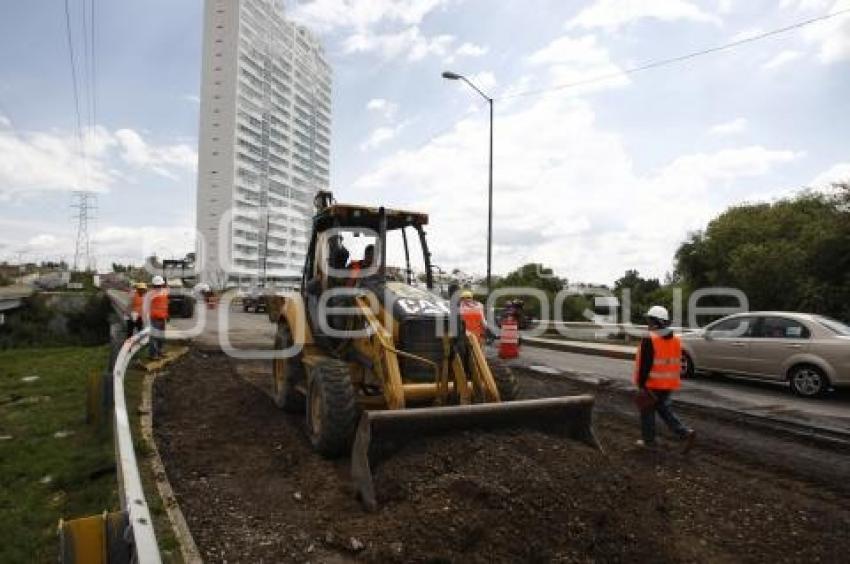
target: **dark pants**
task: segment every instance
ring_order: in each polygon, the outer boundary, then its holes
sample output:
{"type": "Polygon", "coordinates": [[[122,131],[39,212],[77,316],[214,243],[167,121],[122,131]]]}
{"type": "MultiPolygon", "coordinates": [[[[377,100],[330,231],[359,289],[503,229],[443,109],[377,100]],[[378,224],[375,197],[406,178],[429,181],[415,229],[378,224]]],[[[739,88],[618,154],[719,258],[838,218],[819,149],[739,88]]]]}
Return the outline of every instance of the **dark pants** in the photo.
{"type": "Polygon", "coordinates": [[[672,393],[669,391],[652,391],[658,400],[654,407],[646,410],[641,413],[641,427],[643,440],[647,443],[653,443],[656,437],[655,420],[656,413],[664,422],[676,436],[682,439],[686,437],[688,433],[688,429],[679,419],[672,410],[672,393]]]}
{"type": "Polygon", "coordinates": [[[126,319],[126,334],[127,338],[131,337],[136,333],[142,330],[143,326],[143,322],[141,318],[135,320],[131,319],[126,319]]]}
{"type": "MultiPolygon", "coordinates": [[[[149,342],[149,356],[154,358],[159,357],[162,355],[164,348],[164,339],[161,335],[157,336],[151,334],[149,342]]],[[[151,319],[150,323],[152,328],[161,332],[165,331],[166,320],[162,319],[151,319]]]]}

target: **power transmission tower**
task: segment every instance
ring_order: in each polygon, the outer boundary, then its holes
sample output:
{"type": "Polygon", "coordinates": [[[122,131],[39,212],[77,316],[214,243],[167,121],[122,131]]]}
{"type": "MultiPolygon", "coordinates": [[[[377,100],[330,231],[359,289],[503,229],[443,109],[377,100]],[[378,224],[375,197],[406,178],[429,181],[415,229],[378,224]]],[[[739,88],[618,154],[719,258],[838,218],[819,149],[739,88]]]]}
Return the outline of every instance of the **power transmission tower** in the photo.
{"type": "Polygon", "coordinates": [[[89,221],[94,219],[94,212],[96,209],[96,194],[85,191],[76,191],[74,194],[74,201],[71,206],[74,211],[73,217],[76,221],[77,227],[73,267],[73,271],[86,270],[92,267],[91,241],[89,235],[89,221]]]}

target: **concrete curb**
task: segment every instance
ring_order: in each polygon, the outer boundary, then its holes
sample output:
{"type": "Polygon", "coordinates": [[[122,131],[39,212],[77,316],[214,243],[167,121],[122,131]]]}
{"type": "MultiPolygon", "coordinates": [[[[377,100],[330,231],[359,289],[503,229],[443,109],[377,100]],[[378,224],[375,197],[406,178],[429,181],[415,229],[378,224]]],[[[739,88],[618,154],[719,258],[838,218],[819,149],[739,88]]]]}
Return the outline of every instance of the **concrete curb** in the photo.
{"type": "Polygon", "coordinates": [[[188,564],[194,564],[203,562],[187,523],[168,479],[166,471],[154,439],[153,428],[152,386],[159,372],[147,372],[144,378],[141,401],[139,408],[141,433],[143,440],[151,453],[148,459],[161,498],[179,546],[183,561],[188,564]]]}
{"type": "Polygon", "coordinates": [[[634,347],[629,347],[622,345],[608,345],[596,346],[592,343],[586,343],[575,341],[558,341],[553,339],[549,339],[528,337],[523,337],[522,343],[527,345],[533,347],[594,356],[600,356],[614,359],[629,360],[633,360],[636,355],[634,347]]]}

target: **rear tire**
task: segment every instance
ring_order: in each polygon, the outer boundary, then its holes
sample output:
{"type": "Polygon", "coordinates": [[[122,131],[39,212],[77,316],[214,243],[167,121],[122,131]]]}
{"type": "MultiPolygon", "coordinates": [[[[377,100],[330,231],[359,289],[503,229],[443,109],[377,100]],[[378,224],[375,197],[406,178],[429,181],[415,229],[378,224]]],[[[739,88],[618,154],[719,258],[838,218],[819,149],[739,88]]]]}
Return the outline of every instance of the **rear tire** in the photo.
{"type": "MultiPolygon", "coordinates": [[[[276,405],[283,410],[290,413],[303,413],[305,409],[305,398],[303,393],[298,390],[297,386],[305,381],[305,371],[301,358],[297,355],[287,358],[277,358],[273,360],[272,383],[272,396],[276,405]]],[[[292,347],[294,342],[288,325],[284,322],[279,322],[274,347],[275,351],[281,351],[292,347]]]]}
{"type": "Polygon", "coordinates": [[[489,359],[489,366],[497,387],[501,401],[512,401],[518,398],[521,388],[519,380],[517,376],[508,365],[499,360],[493,359],[489,359]]]}
{"type": "Polygon", "coordinates": [[[349,453],[360,414],[357,404],[355,391],[351,383],[349,368],[346,363],[333,359],[325,359],[318,362],[312,369],[307,402],[307,430],[310,441],[314,449],[327,458],[335,458],[349,453]]]}
{"type": "Polygon", "coordinates": [[[799,365],[793,367],[789,372],[789,383],[793,393],[802,397],[815,397],[824,395],[830,386],[828,379],[821,369],[812,365],[799,365]]]}
{"type": "Polygon", "coordinates": [[[682,379],[691,379],[695,378],[696,374],[696,369],[691,356],[687,353],[682,352],[681,361],[681,371],[680,375],[682,379]]]}

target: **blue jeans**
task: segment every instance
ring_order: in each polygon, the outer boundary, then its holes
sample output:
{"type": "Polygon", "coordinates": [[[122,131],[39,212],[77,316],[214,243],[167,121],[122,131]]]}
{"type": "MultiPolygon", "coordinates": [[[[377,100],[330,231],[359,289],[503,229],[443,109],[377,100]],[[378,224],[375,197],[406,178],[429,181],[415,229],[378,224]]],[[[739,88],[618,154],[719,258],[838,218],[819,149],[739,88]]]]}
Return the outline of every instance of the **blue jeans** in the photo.
{"type": "MultiPolygon", "coordinates": [[[[151,335],[149,339],[149,357],[157,357],[162,355],[164,348],[164,338],[151,335]]],[[[159,319],[151,319],[150,323],[152,328],[164,332],[166,323],[165,320],[159,319]]]]}
{"type": "Polygon", "coordinates": [[[681,439],[686,437],[689,430],[679,419],[672,410],[672,393],[669,391],[652,391],[658,400],[654,407],[641,413],[641,428],[643,440],[647,443],[654,443],[656,434],[655,423],[656,412],[674,434],[681,439]]]}

